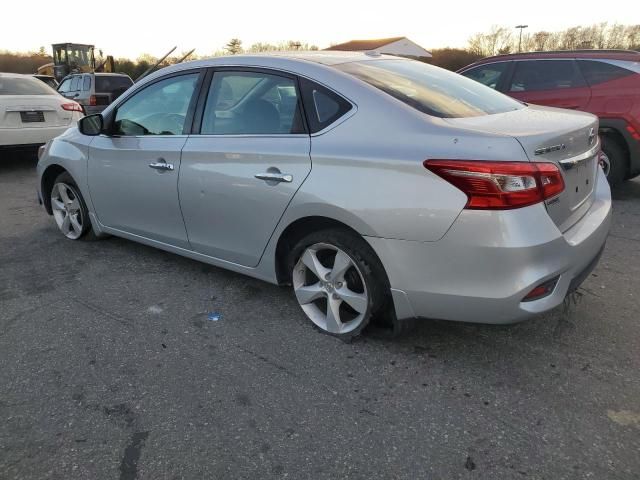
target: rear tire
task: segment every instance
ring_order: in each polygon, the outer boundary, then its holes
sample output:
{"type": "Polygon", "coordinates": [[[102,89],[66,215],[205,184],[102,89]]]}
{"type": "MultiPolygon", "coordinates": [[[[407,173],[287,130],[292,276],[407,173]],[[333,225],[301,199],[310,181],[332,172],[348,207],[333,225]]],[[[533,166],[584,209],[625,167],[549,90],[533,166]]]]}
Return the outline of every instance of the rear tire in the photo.
{"type": "Polygon", "coordinates": [[[605,173],[610,186],[613,187],[620,185],[627,177],[628,173],[628,160],[626,152],[623,147],[619,144],[619,141],[610,135],[604,135],[602,138],[602,150],[608,160],[608,172],[605,168],[605,173]]]}
{"type": "Polygon", "coordinates": [[[292,275],[293,290],[302,309],[315,327],[322,332],[349,341],[358,336],[370,322],[373,317],[385,307],[388,296],[388,289],[384,269],[369,245],[358,235],[347,230],[335,229],[328,229],[311,233],[301,238],[290,252],[287,259],[288,270],[292,275]]]}

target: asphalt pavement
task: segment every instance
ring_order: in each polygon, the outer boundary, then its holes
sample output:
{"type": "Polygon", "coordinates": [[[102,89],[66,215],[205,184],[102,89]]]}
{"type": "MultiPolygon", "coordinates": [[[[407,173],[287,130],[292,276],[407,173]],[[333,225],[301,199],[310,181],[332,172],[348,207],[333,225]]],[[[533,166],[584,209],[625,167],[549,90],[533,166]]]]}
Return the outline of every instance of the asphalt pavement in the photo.
{"type": "Polygon", "coordinates": [[[0,479],[443,479],[640,479],[640,181],[628,182],[615,193],[613,229],[600,264],[584,284],[576,302],[531,321],[511,326],[483,326],[424,320],[410,333],[394,339],[372,330],[350,345],[319,333],[309,325],[291,291],[115,237],[95,242],[74,242],[61,237],[53,221],[35,201],[35,160],[10,158],[0,152],[0,479]]]}

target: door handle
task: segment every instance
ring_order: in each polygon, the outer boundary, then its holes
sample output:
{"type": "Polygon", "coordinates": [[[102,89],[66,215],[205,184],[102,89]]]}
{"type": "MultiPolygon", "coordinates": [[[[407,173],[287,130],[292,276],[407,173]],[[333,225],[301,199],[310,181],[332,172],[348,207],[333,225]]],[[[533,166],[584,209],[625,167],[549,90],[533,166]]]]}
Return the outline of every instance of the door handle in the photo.
{"type": "Polygon", "coordinates": [[[174,169],[174,165],[170,163],[168,163],[164,160],[160,159],[159,161],[154,163],[150,163],[149,166],[150,168],[162,171],[173,171],[174,169]]]}
{"type": "Polygon", "coordinates": [[[293,180],[293,176],[289,174],[275,173],[270,173],[269,172],[265,173],[255,174],[255,178],[262,180],[281,183],[282,182],[291,183],[293,180]]]}

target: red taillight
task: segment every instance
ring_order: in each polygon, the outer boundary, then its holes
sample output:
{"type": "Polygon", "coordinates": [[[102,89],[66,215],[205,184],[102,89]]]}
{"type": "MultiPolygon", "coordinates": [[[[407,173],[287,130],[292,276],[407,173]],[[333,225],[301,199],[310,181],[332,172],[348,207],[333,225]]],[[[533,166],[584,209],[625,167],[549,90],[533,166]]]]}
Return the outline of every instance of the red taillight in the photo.
{"type": "Polygon", "coordinates": [[[627,124],[626,129],[631,135],[634,140],[639,141],[640,141],[640,134],[632,125],[628,125],[627,124]]]}
{"type": "Polygon", "coordinates": [[[467,209],[512,209],[526,206],[541,202],[560,193],[564,190],[564,182],[559,168],[554,163],[520,162],[481,161],[456,160],[425,160],[423,166],[458,188],[468,196],[467,209]]]}
{"type": "Polygon", "coordinates": [[[62,109],[66,111],[76,111],[81,113],[85,113],[81,105],[75,102],[71,102],[69,103],[65,103],[61,105],[62,109]]]}
{"type": "Polygon", "coordinates": [[[89,99],[89,105],[92,106],[96,106],[97,104],[97,100],[95,95],[91,95],[89,99]]]}

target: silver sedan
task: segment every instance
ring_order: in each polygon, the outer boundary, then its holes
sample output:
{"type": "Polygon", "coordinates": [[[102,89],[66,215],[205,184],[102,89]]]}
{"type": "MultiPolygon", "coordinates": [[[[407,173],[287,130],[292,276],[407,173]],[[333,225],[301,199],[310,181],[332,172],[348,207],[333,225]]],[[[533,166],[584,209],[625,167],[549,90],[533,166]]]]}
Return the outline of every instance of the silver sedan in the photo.
{"type": "Polygon", "coordinates": [[[485,323],[511,323],[557,307],[597,263],[608,233],[611,214],[610,190],[599,165],[598,120],[590,114],[526,105],[458,75],[420,62],[375,54],[331,52],[218,58],[167,67],[136,84],[100,115],[91,115],[43,148],[38,165],[40,199],[65,237],[75,240],[112,234],[275,283],[290,286],[305,315],[322,331],[347,339],[359,334],[373,318],[401,327],[405,320],[421,317],[485,323]]]}

